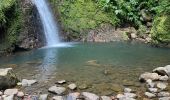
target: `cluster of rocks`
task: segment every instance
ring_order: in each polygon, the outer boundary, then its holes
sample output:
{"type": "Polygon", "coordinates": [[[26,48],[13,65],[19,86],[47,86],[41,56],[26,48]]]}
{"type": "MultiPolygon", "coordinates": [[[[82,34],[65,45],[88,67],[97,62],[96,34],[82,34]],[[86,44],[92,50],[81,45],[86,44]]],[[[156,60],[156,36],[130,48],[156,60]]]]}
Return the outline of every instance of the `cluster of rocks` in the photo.
{"type": "Polygon", "coordinates": [[[96,42],[105,42],[122,41],[132,40],[139,41],[145,43],[150,43],[152,39],[151,37],[150,30],[150,26],[151,28],[150,24],[151,24],[149,21],[146,27],[144,26],[139,29],[141,30],[138,30],[133,27],[116,28],[109,24],[101,24],[101,26],[99,28],[93,29],[89,31],[87,37],[81,41],[96,42]]]}
{"type": "MultiPolygon", "coordinates": [[[[75,83],[71,83],[65,81],[67,80],[61,80],[56,82],[54,86],[49,87],[48,92],[49,90],[49,94],[36,94],[34,95],[25,93],[22,91],[16,88],[11,88],[15,86],[13,85],[18,85],[24,87],[32,86],[34,84],[38,82],[35,80],[31,80],[23,79],[20,83],[18,80],[12,70],[12,68],[8,68],[4,69],[0,69],[0,85],[1,89],[0,94],[0,100],[50,100],[48,99],[57,100],[138,100],[138,99],[140,95],[135,93],[138,93],[129,88],[124,88],[124,91],[116,95],[117,94],[114,94],[110,96],[99,96],[93,93],[87,92],[77,92],[79,88],[75,83]],[[8,85],[4,85],[3,79],[9,79],[7,80],[10,82],[4,83],[8,85]],[[4,86],[6,86],[3,89],[2,86],[4,86]]],[[[139,79],[141,82],[145,82],[145,83],[147,90],[144,92],[145,98],[147,100],[147,98],[150,99],[156,99],[158,98],[160,100],[170,100],[170,94],[167,90],[168,85],[168,81],[170,77],[170,65],[168,65],[164,67],[159,67],[153,70],[153,72],[146,72],[140,75],[139,79]]]]}
{"type": "Polygon", "coordinates": [[[164,67],[159,67],[154,69],[153,72],[149,73],[151,72],[146,72],[140,75],[139,80],[142,82],[146,82],[147,91],[145,92],[145,96],[149,98],[159,98],[159,100],[170,100],[170,93],[167,91],[168,81],[170,78],[170,65],[168,65],[164,67]]]}

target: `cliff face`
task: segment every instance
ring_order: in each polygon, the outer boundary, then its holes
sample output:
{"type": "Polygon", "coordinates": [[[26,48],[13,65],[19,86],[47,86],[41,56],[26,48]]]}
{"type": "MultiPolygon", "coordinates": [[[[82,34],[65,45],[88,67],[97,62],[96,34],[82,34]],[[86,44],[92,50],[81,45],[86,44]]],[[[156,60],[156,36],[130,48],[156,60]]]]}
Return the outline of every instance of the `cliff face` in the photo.
{"type": "Polygon", "coordinates": [[[24,16],[23,17],[23,26],[22,24],[20,35],[18,37],[18,42],[16,44],[17,47],[25,49],[29,49],[41,47],[44,43],[43,38],[44,36],[41,23],[40,18],[38,12],[36,8],[31,2],[30,0],[22,0],[21,5],[21,9],[24,16]]]}
{"type": "Polygon", "coordinates": [[[15,2],[14,4],[7,8],[3,8],[6,9],[2,11],[4,11],[4,16],[5,22],[4,22],[0,20],[0,42],[0,55],[5,54],[5,55],[19,50],[26,50],[40,47],[44,45],[45,41],[43,40],[44,36],[41,23],[40,18],[36,9],[32,3],[31,0],[14,0],[15,2]]]}

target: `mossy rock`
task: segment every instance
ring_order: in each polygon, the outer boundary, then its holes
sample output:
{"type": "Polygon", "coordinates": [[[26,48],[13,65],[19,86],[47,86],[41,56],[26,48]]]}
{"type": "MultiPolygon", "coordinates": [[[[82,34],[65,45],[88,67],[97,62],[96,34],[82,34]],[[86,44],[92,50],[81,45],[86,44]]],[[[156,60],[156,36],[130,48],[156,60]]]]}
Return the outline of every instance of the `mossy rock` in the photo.
{"type": "Polygon", "coordinates": [[[3,89],[3,90],[9,88],[15,87],[16,86],[18,81],[19,81],[12,69],[13,68],[3,68],[5,69],[0,69],[0,90],[3,89]]]}
{"type": "Polygon", "coordinates": [[[169,44],[170,42],[170,13],[163,13],[165,14],[161,14],[154,19],[154,21],[153,26],[151,31],[152,35],[152,37],[155,43],[164,43],[169,44]]]}

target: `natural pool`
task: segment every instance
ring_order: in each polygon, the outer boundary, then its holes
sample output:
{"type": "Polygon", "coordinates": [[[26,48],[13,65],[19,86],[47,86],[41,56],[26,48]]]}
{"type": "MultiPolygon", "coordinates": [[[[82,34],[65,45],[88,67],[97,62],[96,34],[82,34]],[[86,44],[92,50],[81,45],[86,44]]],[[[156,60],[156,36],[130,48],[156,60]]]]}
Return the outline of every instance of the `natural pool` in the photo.
{"type": "Polygon", "coordinates": [[[21,79],[25,78],[28,79],[36,79],[39,83],[31,87],[23,88],[26,91],[31,93],[40,91],[47,92],[48,88],[54,85],[57,80],[65,79],[70,83],[75,83],[81,88],[76,91],[87,91],[96,93],[100,95],[109,95],[114,93],[121,92],[123,87],[130,87],[142,91],[144,89],[139,81],[138,83],[138,78],[141,73],[148,71],[152,71],[155,67],[164,66],[170,64],[170,49],[164,48],[158,48],[149,46],[149,45],[131,42],[114,42],[112,43],[75,43],[68,47],[44,48],[39,49],[26,52],[18,53],[14,55],[6,57],[0,57],[0,67],[4,68],[5,67],[13,67],[17,75],[21,79]]]}

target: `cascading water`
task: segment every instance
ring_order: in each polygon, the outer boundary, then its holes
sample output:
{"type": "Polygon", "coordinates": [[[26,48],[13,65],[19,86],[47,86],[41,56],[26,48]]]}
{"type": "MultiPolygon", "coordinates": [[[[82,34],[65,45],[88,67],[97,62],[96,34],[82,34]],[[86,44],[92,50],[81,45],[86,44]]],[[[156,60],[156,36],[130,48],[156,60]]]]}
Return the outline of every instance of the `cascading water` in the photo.
{"type": "Polygon", "coordinates": [[[59,44],[59,39],[58,32],[59,34],[58,28],[51,12],[50,7],[49,9],[48,4],[46,0],[33,0],[33,2],[36,6],[40,16],[42,22],[45,35],[47,44],[46,43],[47,47],[55,46],[59,44]]]}

